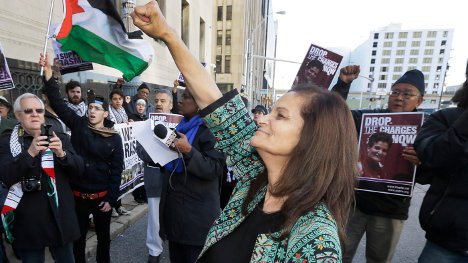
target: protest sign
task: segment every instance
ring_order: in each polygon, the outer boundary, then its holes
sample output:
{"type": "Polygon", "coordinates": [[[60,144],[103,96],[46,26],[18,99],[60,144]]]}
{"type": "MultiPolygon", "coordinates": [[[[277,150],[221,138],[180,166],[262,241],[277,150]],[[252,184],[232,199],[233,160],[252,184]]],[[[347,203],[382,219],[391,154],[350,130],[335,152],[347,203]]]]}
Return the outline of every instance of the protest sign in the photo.
{"type": "Polygon", "coordinates": [[[359,161],[358,166],[359,170],[358,185],[357,190],[376,192],[395,195],[411,196],[414,184],[414,180],[416,169],[415,165],[403,158],[402,154],[405,147],[411,147],[422,124],[423,120],[423,113],[413,112],[408,113],[377,113],[363,114],[359,142],[359,161]]]}
{"type": "MultiPolygon", "coordinates": [[[[178,79],[177,79],[179,83],[179,86],[186,87],[186,85],[184,77],[182,74],[183,73],[179,73],[178,79]]],[[[206,70],[206,64],[207,63],[203,62],[201,63],[203,67],[205,67],[206,70]]]]}
{"type": "Polygon", "coordinates": [[[120,198],[131,192],[143,184],[143,172],[144,167],[143,162],[139,158],[136,152],[136,139],[133,133],[134,125],[139,122],[131,122],[127,124],[126,123],[116,124],[115,123],[114,127],[118,132],[122,140],[123,145],[124,159],[124,169],[122,173],[121,183],[120,188],[120,198]]]}
{"type": "Polygon", "coordinates": [[[328,89],[338,69],[340,64],[343,57],[340,55],[331,51],[315,45],[312,43],[301,65],[294,81],[293,86],[308,84],[314,84],[324,89],[328,89]]]}
{"type": "Polygon", "coordinates": [[[1,44],[0,45],[0,90],[2,90],[11,89],[15,87],[11,75],[7,62],[6,57],[4,54],[1,44]]]}
{"type": "Polygon", "coordinates": [[[61,44],[53,39],[52,41],[55,54],[54,65],[58,64],[60,68],[60,72],[63,76],[63,74],[71,73],[80,71],[93,70],[93,66],[91,62],[83,61],[79,55],[74,51],[69,51],[63,52],[60,48],[61,44]]]}
{"type": "Polygon", "coordinates": [[[166,127],[170,129],[175,129],[178,124],[179,124],[183,117],[182,115],[169,113],[149,113],[149,118],[151,121],[151,129],[153,129],[155,125],[155,122],[158,121],[163,122],[166,127]]]}

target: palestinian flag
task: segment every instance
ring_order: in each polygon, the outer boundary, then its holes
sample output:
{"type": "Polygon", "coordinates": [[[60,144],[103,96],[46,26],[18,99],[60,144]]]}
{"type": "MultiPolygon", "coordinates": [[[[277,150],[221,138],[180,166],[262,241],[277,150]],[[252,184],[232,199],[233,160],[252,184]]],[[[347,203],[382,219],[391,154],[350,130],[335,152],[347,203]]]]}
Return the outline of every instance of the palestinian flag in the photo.
{"type": "Polygon", "coordinates": [[[64,12],[64,18],[61,25],[57,29],[55,33],[55,38],[62,46],[62,51],[74,51],[84,60],[108,66],[117,69],[123,73],[123,78],[128,81],[140,74],[148,67],[154,57],[153,48],[147,41],[140,39],[129,39],[126,32],[125,27],[119,15],[110,0],[63,0],[64,12]]]}

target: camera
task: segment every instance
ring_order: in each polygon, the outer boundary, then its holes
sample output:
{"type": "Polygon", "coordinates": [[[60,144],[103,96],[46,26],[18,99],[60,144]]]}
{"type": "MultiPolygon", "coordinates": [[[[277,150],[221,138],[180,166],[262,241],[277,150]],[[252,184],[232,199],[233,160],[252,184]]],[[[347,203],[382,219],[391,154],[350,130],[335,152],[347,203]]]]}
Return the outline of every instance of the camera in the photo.
{"type": "Polygon", "coordinates": [[[35,177],[27,178],[23,178],[21,182],[21,184],[23,192],[31,192],[40,191],[41,189],[41,185],[40,176],[33,176],[35,177]]]}
{"type": "Polygon", "coordinates": [[[41,126],[41,132],[40,136],[47,136],[47,141],[49,141],[52,136],[50,129],[52,126],[53,125],[45,124],[41,126]]]}

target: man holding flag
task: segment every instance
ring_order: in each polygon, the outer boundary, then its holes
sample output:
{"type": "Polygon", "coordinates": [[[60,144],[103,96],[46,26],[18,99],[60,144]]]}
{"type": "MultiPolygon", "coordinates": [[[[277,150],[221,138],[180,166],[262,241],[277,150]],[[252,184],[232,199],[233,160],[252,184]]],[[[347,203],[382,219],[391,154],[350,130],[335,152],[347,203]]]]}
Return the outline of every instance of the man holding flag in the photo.
{"type": "Polygon", "coordinates": [[[56,262],[73,262],[72,242],[79,237],[79,229],[74,207],[74,201],[68,178],[75,178],[81,175],[84,167],[82,158],[76,154],[65,134],[52,134],[48,137],[41,134],[41,128],[44,123],[44,103],[35,95],[26,93],[18,97],[14,104],[14,113],[19,122],[12,131],[4,133],[0,138],[0,181],[10,189],[1,212],[3,224],[8,239],[17,250],[23,262],[44,262],[44,248],[48,246],[56,262]]]}

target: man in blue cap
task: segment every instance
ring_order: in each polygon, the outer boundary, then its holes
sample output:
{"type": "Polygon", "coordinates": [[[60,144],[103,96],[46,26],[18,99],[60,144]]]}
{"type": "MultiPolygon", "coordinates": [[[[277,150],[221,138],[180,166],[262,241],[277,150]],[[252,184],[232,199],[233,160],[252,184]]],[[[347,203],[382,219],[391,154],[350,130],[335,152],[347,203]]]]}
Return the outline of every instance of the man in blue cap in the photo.
{"type": "MultiPolygon", "coordinates": [[[[355,191],[356,208],[352,210],[350,216],[346,231],[347,236],[346,245],[346,250],[343,256],[343,262],[351,262],[361,239],[366,231],[366,258],[367,262],[391,262],[396,247],[405,221],[408,217],[408,212],[411,198],[402,196],[390,195],[380,193],[355,191]]],[[[413,112],[422,103],[425,89],[424,74],[420,71],[415,69],[408,71],[393,84],[390,91],[386,109],[362,110],[352,110],[352,114],[355,122],[357,133],[359,134],[363,113],[372,113],[413,112]]],[[[358,77],[360,71],[359,66],[352,65],[342,68],[340,72],[339,80],[332,90],[346,98],[352,81],[358,77]]],[[[416,165],[421,164],[413,147],[404,147],[402,157],[416,165]]]]}

